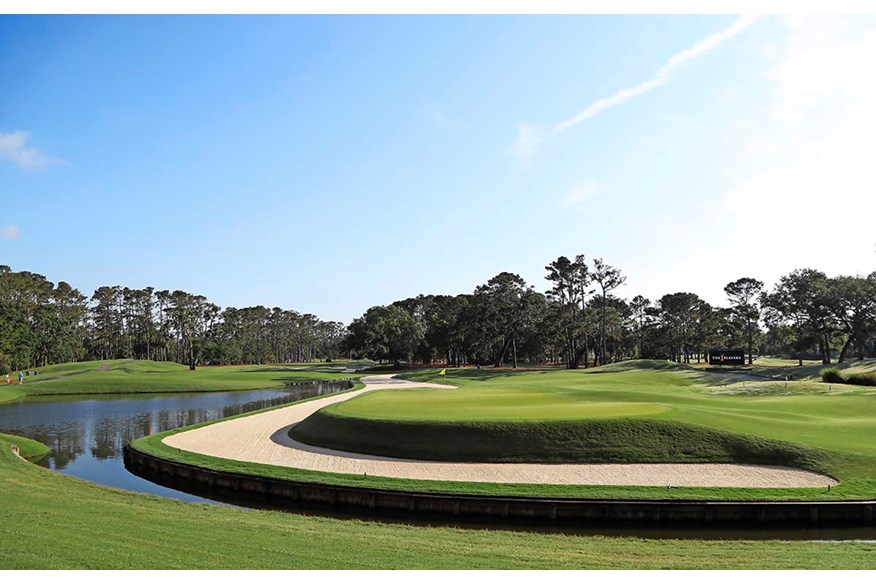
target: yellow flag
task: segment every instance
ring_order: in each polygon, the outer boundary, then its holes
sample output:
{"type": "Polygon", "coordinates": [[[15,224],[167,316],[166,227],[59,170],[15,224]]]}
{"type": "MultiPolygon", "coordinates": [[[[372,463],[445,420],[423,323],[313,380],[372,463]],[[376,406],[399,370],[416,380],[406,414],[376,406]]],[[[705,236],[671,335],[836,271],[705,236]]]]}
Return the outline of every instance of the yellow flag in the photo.
{"type": "Polygon", "coordinates": [[[444,376],[446,376],[446,369],[442,369],[439,373],[439,375],[444,376]]]}

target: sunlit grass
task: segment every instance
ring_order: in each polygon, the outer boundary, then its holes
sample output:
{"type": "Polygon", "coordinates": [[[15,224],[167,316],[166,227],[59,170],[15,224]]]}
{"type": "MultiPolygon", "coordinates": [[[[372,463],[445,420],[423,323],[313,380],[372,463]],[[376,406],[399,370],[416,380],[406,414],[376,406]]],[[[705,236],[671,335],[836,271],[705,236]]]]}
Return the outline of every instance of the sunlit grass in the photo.
{"type": "Polygon", "coordinates": [[[0,434],[0,538],[4,543],[0,569],[553,569],[876,569],[876,543],[846,542],[646,539],[635,537],[584,536],[389,524],[193,504],[99,486],[35,466],[13,456],[7,439],[0,434]]]}
{"type": "Polygon", "coordinates": [[[361,374],[343,372],[345,364],[324,364],[254,365],[199,367],[193,372],[186,366],[175,363],[141,360],[112,360],[108,361],[93,361],[49,366],[37,369],[39,375],[26,377],[21,385],[0,386],[0,401],[7,401],[24,396],[49,395],[99,394],[223,391],[280,388],[296,382],[357,377],[361,374]]]}

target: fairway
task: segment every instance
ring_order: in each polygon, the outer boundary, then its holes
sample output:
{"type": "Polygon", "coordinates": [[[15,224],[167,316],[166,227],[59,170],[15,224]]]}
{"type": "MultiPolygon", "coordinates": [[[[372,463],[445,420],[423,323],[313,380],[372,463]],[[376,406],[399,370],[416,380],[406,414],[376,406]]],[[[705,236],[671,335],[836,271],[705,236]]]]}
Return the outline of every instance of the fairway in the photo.
{"type": "Polygon", "coordinates": [[[140,360],[121,359],[108,361],[91,361],[50,366],[34,369],[39,375],[26,377],[23,384],[0,385],[0,403],[28,396],[159,393],[243,390],[281,388],[291,384],[311,381],[356,378],[360,375],[352,369],[358,363],[332,364],[247,365],[200,367],[193,371],[186,366],[175,363],[140,360]]]}

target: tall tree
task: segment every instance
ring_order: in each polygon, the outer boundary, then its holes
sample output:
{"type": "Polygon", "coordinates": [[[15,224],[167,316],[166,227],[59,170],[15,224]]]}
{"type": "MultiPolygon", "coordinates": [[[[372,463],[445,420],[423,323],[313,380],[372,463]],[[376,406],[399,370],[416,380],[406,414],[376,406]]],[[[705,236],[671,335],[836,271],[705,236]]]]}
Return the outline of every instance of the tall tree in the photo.
{"type": "Polygon", "coordinates": [[[636,295],[630,303],[632,323],[637,343],[637,357],[641,358],[644,354],[644,346],[645,330],[650,321],[649,310],[651,307],[651,301],[640,295],[636,295]]]}
{"type": "Polygon", "coordinates": [[[763,289],[763,283],[755,279],[744,277],[726,285],[724,289],[731,303],[735,315],[745,324],[745,328],[748,348],[748,364],[753,365],[753,344],[754,334],[760,315],[759,299],[763,289]]]}
{"type": "Polygon", "coordinates": [[[486,284],[477,287],[474,294],[474,304],[480,311],[479,320],[483,325],[484,332],[498,349],[494,363],[496,367],[501,367],[510,349],[513,367],[517,368],[517,346],[524,336],[534,330],[539,303],[538,296],[519,275],[507,272],[503,272],[491,278],[486,284]]]}
{"type": "Polygon", "coordinates": [[[831,336],[834,331],[834,322],[829,306],[828,279],[824,273],[813,269],[799,269],[781,277],[772,292],[762,295],[761,301],[773,326],[790,323],[795,336],[793,343],[799,363],[802,367],[803,352],[810,346],[815,345],[821,355],[823,364],[829,364],[831,360],[831,336]]]}
{"type": "Polygon", "coordinates": [[[564,334],[567,365],[569,369],[578,369],[582,354],[587,359],[587,334],[580,335],[585,331],[585,323],[581,322],[586,316],[585,306],[592,277],[583,255],[577,255],[574,261],[570,261],[567,257],[561,256],[544,268],[549,272],[545,278],[554,284],[548,294],[562,305],[562,327],[564,334]]]}
{"type": "Polygon", "coordinates": [[[364,356],[381,361],[388,360],[398,365],[403,360],[410,360],[424,333],[422,324],[407,311],[398,305],[370,307],[363,316],[353,321],[349,328],[348,342],[352,348],[364,356]]]}
{"type": "Polygon", "coordinates": [[[866,278],[849,276],[839,276],[830,280],[829,285],[828,304],[846,337],[838,359],[840,363],[845,361],[849,348],[856,344],[858,348],[858,357],[863,359],[865,354],[865,341],[876,320],[876,272],[866,278]]]}
{"type": "Polygon", "coordinates": [[[594,262],[592,278],[599,286],[601,294],[601,301],[599,306],[600,316],[600,347],[599,364],[606,364],[605,356],[606,352],[605,340],[607,308],[607,299],[610,292],[624,284],[626,277],[621,275],[620,270],[605,263],[601,258],[596,258],[594,262]]]}
{"type": "Polygon", "coordinates": [[[666,340],[671,358],[675,362],[689,362],[692,345],[693,332],[697,319],[697,312],[703,301],[696,294],[683,292],[664,295],[659,301],[661,319],[667,333],[666,340]]]}

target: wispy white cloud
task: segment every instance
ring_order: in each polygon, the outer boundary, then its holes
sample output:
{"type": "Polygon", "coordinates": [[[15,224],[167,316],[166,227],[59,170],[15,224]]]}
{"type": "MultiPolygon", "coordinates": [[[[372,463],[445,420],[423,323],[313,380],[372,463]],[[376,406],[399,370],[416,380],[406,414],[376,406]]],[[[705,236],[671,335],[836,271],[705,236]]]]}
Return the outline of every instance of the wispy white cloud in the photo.
{"type": "Polygon", "coordinates": [[[7,241],[12,241],[18,239],[20,236],[20,228],[16,225],[8,225],[6,226],[0,227],[0,240],[7,241]]]}
{"type": "Polygon", "coordinates": [[[762,119],[754,120],[743,144],[746,152],[763,168],[736,176],[723,201],[736,220],[736,227],[747,234],[744,240],[754,250],[782,249],[783,262],[791,256],[797,264],[848,273],[868,273],[876,268],[872,219],[876,214],[876,201],[871,188],[876,182],[876,167],[872,163],[873,137],[876,133],[876,101],[872,97],[872,88],[876,86],[876,70],[872,65],[872,55],[876,54],[876,18],[787,18],[785,42],[770,54],[773,62],[766,74],[770,99],[762,119]],[[825,238],[832,240],[835,245],[824,245],[825,238]]]}
{"type": "Polygon", "coordinates": [[[8,160],[20,168],[26,170],[40,170],[45,168],[51,164],[59,161],[51,158],[36,148],[27,145],[30,136],[29,132],[17,131],[6,134],[0,133],[0,160],[8,160]]]}
{"type": "Polygon", "coordinates": [[[599,99],[574,116],[554,126],[550,132],[551,136],[555,136],[584,121],[597,115],[610,108],[621,104],[635,97],[662,85],[668,80],[668,77],[663,77],[660,76],[644,81],[633,87],[621,89],[611,96],[599,99]]]}
{"type": "Polygon", "coordinates": [[[563,201],[567,206],[576,207],[591,199],[600,192],[600,186],[594,181],[590,180],[571,190],[563,197],[563,201]]]}
{"type": "Polygon", "coordinates": [[[525,159],[533,155],[545,138],[543,130],[536,125],[523,123],[518,123],[518,137],[513,147],[513,152],[518,158],[525,159]]]}
{"type": "Polygon", "coordinates": [[[555,125],[547,132],[529,124],[518,124],[518,139],[514,149],[515,154],[522,159],[532,155],[540,144],[549,136],[556,136],[588,119],[595,117],[610,108],[615,107],[665,84],[672,79],[677,69],[683,64],[709,51],[748,28],[756,21],[757,16],[747,15],[739,18],[726,29],[702,39],[683,51],[672,56],[659,68],[654,76],[633,86],[621,89],[609,96],[596,100],[577,114],[555,125]],[[541,135],[542,139],[537,142],[532,141],[532,135],[541,135]]]}

